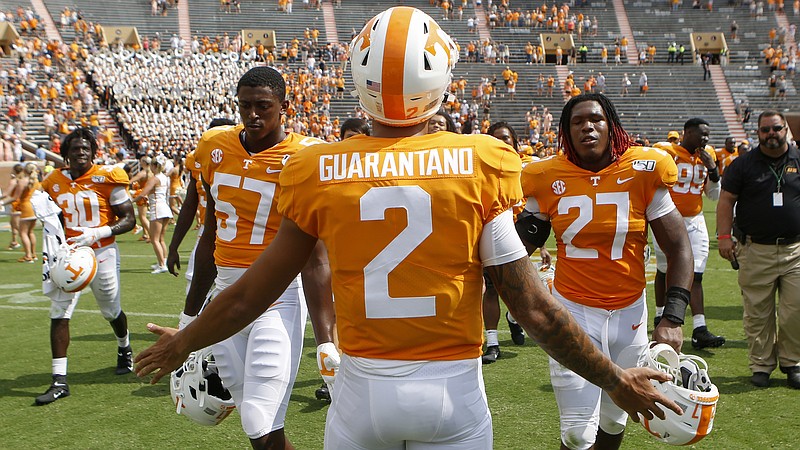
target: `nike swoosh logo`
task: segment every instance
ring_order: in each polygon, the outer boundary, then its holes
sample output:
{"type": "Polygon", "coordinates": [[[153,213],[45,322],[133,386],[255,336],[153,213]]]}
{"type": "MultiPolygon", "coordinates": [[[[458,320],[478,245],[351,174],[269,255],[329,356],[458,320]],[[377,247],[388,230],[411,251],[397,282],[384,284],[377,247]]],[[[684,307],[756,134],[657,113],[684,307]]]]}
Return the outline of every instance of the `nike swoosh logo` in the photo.
{"type": "Polygon", "coordinates": [[[269,167],[266,169],[266,173],[271,174],[276,173],[280,173],[281,171],[281,169],[276,170],[269,167]]]}
{"type": "Polygon", "coordinates": [[[634,331],[638,329],[643,323],[644,322],[640,322],[640,323],[631,326],[632,330],[634,330],[634,331]]]}
{"type": "Polygon", "coordinates": [[[616,184],[623,184],[633,179],[635,177],[628,177],[630,178],[620,179],[622,178],[617,178],[616,182],[618,183],[616,184]]]}
{"type": "Polygon", "coordinates": [[[54,398],[58,399],[59,398],[60,398],[62,394],[61,392],[56,392],[58,393],[54,393],[54,398]]]}

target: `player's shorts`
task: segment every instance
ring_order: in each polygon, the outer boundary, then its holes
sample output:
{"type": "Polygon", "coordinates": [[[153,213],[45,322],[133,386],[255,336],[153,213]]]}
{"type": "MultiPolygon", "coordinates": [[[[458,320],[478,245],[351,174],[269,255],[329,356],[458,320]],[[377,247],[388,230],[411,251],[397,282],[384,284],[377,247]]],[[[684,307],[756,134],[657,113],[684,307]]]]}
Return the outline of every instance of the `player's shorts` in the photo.
{"type": "MultiPolygon", "coordinates": [[[[212,351],[224,386],[228,388],[241,417],[242,427],[249,438],[256,439],[283,428],[291,392],[295,381],[301,357],[307,312],[305,302],[299,295],[296,279],[272,306],[254,321],[232,337],[212,346],[212,351]]],[[[218,267],[214,296],[238,280],[246,269],[218,267]]]]}
{"type": "MultiPolygon", "coordinates": [[[[117,318],[121,311],[119,281],[119,274],[120,258],[117,243],[109,245],[94,250],[98,266],[96,275],[90,286],[101,313],[106,320],[111,321],[117,318]]],[[[79,299],[79,295],[72,295],[59,290],[60,294],[51,296],[50,319],[70,319],[79,299]]]]}
{"type": "Polygon", "coordinates": [[[454,361],[397,361],[355,358],[342,354],[342,362],[334,383],[333,402],[328,412],[325,433],[325,449],[380,450],[430,449],[483,450],[492,448],[492,423],[484,387],[480,358],[454,361]]]}
{"type": "MultiPolygon", "coordinates": [[[[694,273],[704,273],[708,259],[709,251],[709,237],[703,213],[701,213],[696,216],[683,218],[687,231],[692,249],[694,264],[694,273]]],[[[663,273],[667,272],[667,261],[665,255],[659,246],[655,239],[653,240],[656,258],[657,270],[663,273]]]]}
{"type": "MultiPolygon", "coordinates": [[[[617,434],[624,430],[628,415],[613,402],[609,396],[597,386],[590,383],[550,357],[550,375],[560,413],[561,439],[571,449],[587,449],[593,445],[599,425],[608,434],[617,434]]],[[[565,298],[553,288],[552,292],[555,298],[561,301],[581,327],[589,336],[594,345],[612,360],[616,362],[623,351],[629,352],[632,346],[637,353],[643,353],[649,342],[647,331],[647,309],[644,294],[630,306],[614,311],[591,307],[573,302],[565,298]]]]}

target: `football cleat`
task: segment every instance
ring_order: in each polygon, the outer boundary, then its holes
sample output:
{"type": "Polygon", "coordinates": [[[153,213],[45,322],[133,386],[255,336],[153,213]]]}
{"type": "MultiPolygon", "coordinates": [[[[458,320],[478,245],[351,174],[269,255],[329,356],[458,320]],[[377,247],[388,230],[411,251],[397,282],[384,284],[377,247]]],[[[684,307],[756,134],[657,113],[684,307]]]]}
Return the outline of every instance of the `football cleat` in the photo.
{"type": "Polygon", "coordinates": [[[512,340],[515,345],[523,345],[525,340],[525,336],[523,328],[515,321],[512,321],[512,318],[508,312],[506,312],[506,318],[511,334],[512,340]]]}
{"type": "Polygon", "coordinates": [[[711,348],[721,347],[726,341],[724,337],[715,335],[710,332],[706,326],[702,326],[694,329],[692,336],[692,347],[696,349],[711,348]]]}
{"type": "Polygon", "coordinates": [[[323,383],[320,388],[318,388],[315,392],[315,396],[317,400],[323,400],[321,401],[331,402],[331,398],[329,389],[327,385],[328,384],[323,383]]]}
{"type": "Polygon", "coordinates": [[[482,364],[490,364],[495,362],[501,356],[501,352],[498,344],[493,346],[488,346],[485,352],[482,356],[482,364]]]}
{"type": "Polygon", "coordinates": [[[53,376],[53,382],[45,393],[36,397],[35,401],[36,405],[44,405],[52,403],[61,398],[69,397],[70,393],[69,388],[65,376],[53,376]]]}
{"type": "Polygon", "coordinates": [[[130,345],[126,347],[118,347],[117,362],[115,374],[119,375],[123,375],[132,372],[133,368],[132,359],[132,349],[130,345]]]}

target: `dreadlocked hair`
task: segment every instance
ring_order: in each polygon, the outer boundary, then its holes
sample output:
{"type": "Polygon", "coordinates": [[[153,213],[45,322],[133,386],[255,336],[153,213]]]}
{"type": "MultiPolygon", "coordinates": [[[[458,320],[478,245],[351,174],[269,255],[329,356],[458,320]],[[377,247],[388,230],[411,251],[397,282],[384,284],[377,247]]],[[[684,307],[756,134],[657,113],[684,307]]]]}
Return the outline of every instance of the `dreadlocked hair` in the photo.
{"type": "Polygon", "coordinates": [[[237,86],[237,94],[243,86],[252,87],[268,87],[277,98],[282,102],[285,100],[286,86],[283,76],[276,70],[272,68],[264,66],[257,66],[246,72],[239,80],[237,86]]]}
{"type": "Polygon", "coordinates": [[[612,161],[616,161],[633,145],[633,141],[621,125],[621,121],[615,108],[608,98],[602,94],[594,93],[585,93],[577,96],[568,101],[563,110],[559,122],[558,142],[568,160],[574,164],[579,165],[578,156],[572,144],[571,137],[569,133],[570,121],[574,107],[580,103],[588,101],[596,101],[601,107],[605,115],[609,128],[609,147],[612,157],[612,161]]]}

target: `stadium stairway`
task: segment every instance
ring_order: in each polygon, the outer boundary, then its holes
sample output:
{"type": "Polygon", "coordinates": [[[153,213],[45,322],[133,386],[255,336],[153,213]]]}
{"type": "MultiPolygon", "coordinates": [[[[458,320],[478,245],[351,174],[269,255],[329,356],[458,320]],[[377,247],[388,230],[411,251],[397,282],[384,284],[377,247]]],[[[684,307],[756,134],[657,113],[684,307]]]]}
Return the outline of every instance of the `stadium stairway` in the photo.
{"type": "Polygon", "coordinates": [[[319,43],[327,42],[323,11],[311,8],[305,10],[300,2],[296,2],[292,15],[277,10],[277,2],[272,1],[266,2],[242,1],[241,6],[241,14],[229,13],[220,10],[219,1],[191,1],[188,5],[192,31],[192,35],[213,37],[227,33],[232,37],[243,29],[273,29],[279,46],[285,42],[289,42],[296,37],[302,39],[304,29],[309,28],[316,28],[320,30],[319,43]]]}
{"type": "MultiPolygon", "coordinates": [[[[59,18],[63,10],[67,7],[73,10],[77,8],[87,22],[94,22],[106,26],[136,26],[140,37],[148,36],[153,37],[158,33],[161,39],[162,48],[169,48],[169,36],[179,31],[178,15],[175,9],[170,9],[167,16],[151,16],[150,1],[134,0],[47,0],[45,4],[53,18],[59,18]]],[[[71,42],[74,37],[74,31],[67,33],[62,30],[66,42],[71,42]]]]}
{"type": "Polygon", "coordinates": [[[61,36],[56,26],[50,13],[42,0],[30,0],[35,12],[39,17],[40,21],[44,24],[48,42],[53,40],[62,41],[61,36]]]}

